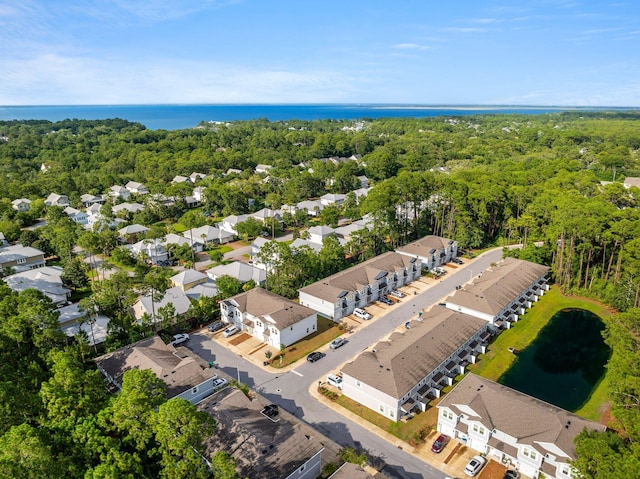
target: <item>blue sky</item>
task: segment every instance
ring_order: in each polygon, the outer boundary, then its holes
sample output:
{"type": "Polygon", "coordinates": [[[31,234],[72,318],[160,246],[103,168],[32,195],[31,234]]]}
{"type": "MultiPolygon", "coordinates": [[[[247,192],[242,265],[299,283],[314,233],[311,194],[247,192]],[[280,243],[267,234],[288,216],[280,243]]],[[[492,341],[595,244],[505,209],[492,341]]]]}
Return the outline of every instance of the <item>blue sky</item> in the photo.
{"type": "Polygon", "coordinates": [[[143,104],[168,103],[372,103],[482,105],[640,106],[640,4],[639,0],[612,1],[528,0],[460,0],[453,2],[430,0],[297,0],[0,0],[0,105],[143,104]]]}

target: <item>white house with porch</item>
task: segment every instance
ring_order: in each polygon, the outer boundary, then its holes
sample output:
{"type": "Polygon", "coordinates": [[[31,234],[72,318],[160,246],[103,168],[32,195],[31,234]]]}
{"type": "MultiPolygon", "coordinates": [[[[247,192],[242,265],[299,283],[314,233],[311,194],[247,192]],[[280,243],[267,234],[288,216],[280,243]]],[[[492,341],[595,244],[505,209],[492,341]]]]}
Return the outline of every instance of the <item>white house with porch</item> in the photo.
{"type": "Polygon", "coordinates": [[[220,302],[221,312],[221,319],[227,323],[231,324],[275,348],[280,349],[282,345],[288,346],[317,331],[317,313],[313,310],[280,296],[260,288],[255,288],[220,302]]]}
{"type": "Polygon", "coordinates": [[[378,343],[371,349],[366,350],[342,368],[343,392],[349,398],[394,421],[415,410],[424,411],[431,399],[439,397],[442,389],[453,384],[453,377],[464,372],[467,365],[475,363],[479,354],[484,353],[491,334],[490,327],[486,321],[440,307],[436,307],[418,320],[407,322],[403,331],[394,333],[387,339],[378,343]]]}
{"type": "Polygon", "coordinates": [[[460,441],[466,446],[519,472],[527,477],[553,479],[570,479],[578,476],[570,462],[576,459],[574,440],[584,429],[590,431],[606,431],[606,426],[587,420],[560,408],[505,386],[469,373],[438,403],[438,431],[460,441]]]}
{"type": "Polygon", "coordinates": [[[407,284],[419,278],[421,274],[421,269],[418,261],[414,258],[394,252],[387,252],[300,289],[299,294],[300,304],[312,308],[324,316],[337,321],[353,312],[356,307],[363,307],[377,300],[380,296],[407,284]]]}

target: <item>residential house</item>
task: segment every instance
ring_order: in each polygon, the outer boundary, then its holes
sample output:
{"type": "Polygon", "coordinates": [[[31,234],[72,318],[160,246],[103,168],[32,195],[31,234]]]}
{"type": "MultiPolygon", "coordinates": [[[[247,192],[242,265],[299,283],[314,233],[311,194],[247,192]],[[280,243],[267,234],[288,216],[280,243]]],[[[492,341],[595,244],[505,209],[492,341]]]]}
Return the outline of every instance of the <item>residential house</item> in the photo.
{"type": "Polygon", "coordinates": [[[137,203],[131,203],[126,202],[113,206],[112,211],[115,216],[121,212],[125,212],[128,215],[132,215],[140,211],[144,210],[144,205],[137,203]]]}
{"type": "Polygon", "coordinates": [[[346,195],[342,194],[328,193],[320,197],[320,201],[323,206],[328,206],[332,205],[340,207],[345,202],[346,195]]]}
{"type": "Polygon", "coordinates": [[[328,479],[389,479],[389,476],[379,472],[369,466],[362,466],[352,463],[346,462],[336,470],[328,479]]]}
{"type": "Polygon", "coordinates": [[[640,188],[640,177],[626,177],[623,184],[625,188],[635,187],[640,188]]]}
{"type": "Polygon", "coordinates": [[[374,411],[394,421],[415,410],[425,411],[430,399],[439,397],[442,389],[453,384],[453,377],[464,373],[467,365],[475,362],[479,354],[485,351],[487,339],[491,336],[490,325],[484,320],[437,306],[417,320],[406,322],[403,332],[394,332],[388,339],[378,342],[374,347],[359,354],[355,360],[342,367],[343,393],[347,396],[374,411]]]}
{"type": "Polygon", "coordinates": [[[205,194],[206,188],[201,186],[198,186],[193,189],[192,195],[197,202],[203,202],[205,199],[205,194]]]}
{"type": "Polygon", "coordinates": [[[233,175],[231,174],[240,175],[242,174],[242,170],[237,169],[233,168],[229,168],[224,175],[224,176],[233,175]]]}
{"type": "Polygon", "coordinates": [[[85,194],[81,195],[80,200],[82,204],[85,208],[89,207],[94,204],[103,204],[104,202],[104,198],[102,195],[98,196],[90,194],[85,194]]]}
{"type": "Polygon", "coordinates": [[[273,219],[278,222],[282,222],[282,215],[280,211],[267,208],[264,208],[250,215],[263,223],[270,219],[273,219]]]}
{"type": "Polygon", "coordinates": [[[509,328],[513,322],[517,322],[519,317],[549,289],[547,276],[549,268],[541,265],[513,258],[507,258],[484,271],[481,275],[446,299],[446,307],[461,312],[478,317],[500,328],[509,328]]]}
{"type": "Polygon", "coordinates": [[[280,296],[258,287],[232,297],[220,302],[222,320],[237,327],[278,350],[284,345],[286,346],[294,344],[317,330],[317,313],[313,310],[280,296]]]}
{"type": "Polygon", "coordinates": [[[205,399],[197,405],[198,409],[211,415],[217,424],[215,433],[205,440],[205,456],[210,460],[218,451],[224,451],[234,457],[238,477],[273,479],[314,479],[320,476],[322,471],[322,457],[326,445],[332,442],[282,409],[275,408],[277,415],[274,420],[263,413],[270,402],[259,395],[251,399],[238,389],[230,386],[205,399]]]}
{"type": "Polygon", "coordinates": [[[255,170],[254,170],[256,174],[268,174],[270,169],[274,168],[271,165],[259,164],[255,167],[255,170]]]}
{"type": "Polygon", "coordinates": [[[1,231],[0,233],[0,247],[3,247],[8,245],[8,243],[5,238],[4,234],[1,231]]]}
{"type": "Polygon", "coordinates": [[[86,225],[88,222],[88,214],[84,211],[78,210],[72,207],[68,206],[62,210],[64,214],[76,223],[83,225],[86,225]]]}
{"type": "Polygon", "coordinates": [[[16,244],[16,245],[0,248],[0,269],[11,268],[17,273],[45,266],[44,252],[31,247],[26,247],[21,244],[16,244]]]}
{"type": "Polygon", "coordinates": [[[337,321],[353,312],[356,307],[363,307],[377,300],[380,296],[411,282],[419,278],[421,274],[419,262],[414,258],[394,252],[388,252],[373,258],[307,286],[299,290],[299,303],[317,311],[322,315],[337,321]]]}
{"type": "Polygon", "coordinates": [[[9,275],[4,278],[5,283],[14,291],[19,292],[29,289],[35,289],[42,292],[46,296],[56,305],[60,305],[65,303],[70,299],[71,291],[64,286],[61,276],[63,273],[63,268],[58,266],[44,266],[39,268],[24,271],[15,274],[9,275]]]}
{"type": "Polygon", "coordinates": [[[345,225],[335,228],[334,231],[337,237],[343,239],[347,241],[351,240],[354,232],[362,230],[366,228],[370,230],[373,228],[373,222],[370,217],[366,216],[361,219],[345,225]]]}
{"type": "Polygon", "coordinates": [[[103,343],[106,339],[108,335],[108,330],[109,318],[101,314],[90,313],[87,311],[80,310],[78,303],[74,303],[69,305],[58,308],[60,328],[67,336],[74,337],[81,332],[85,334],[89,345],[92,346],[103,343]]]}
{"type": "Polygon", "coordinates": [[[355,196],[358,203],[362,200],[362,198],[366,197],[371,188],[358,188],[360,189],[353,190],[353,192],[355,196]]]}
{"type": "Polygon", "coordinates": [[[45,206],[54,206],[65,207],[69,206],[69,198],[65,195],[60,195],[55,193],[51,193],[45,200],[45,206]]]}
{"type": "Polygon", "coordinates": [[[468,374],[438,403],[438,430],[460,441],[468,447],[500,462],[528,477],[554,479],[568,479],[578,476],[571,464],[577,457],[574,441],[583,430],[601,432],[606,430],[605,426],[588,420],[555,406],[505,386],[473,374],[468,374]]]}
{"type": "Polygon", "coordinates": [[[296,206],[297,210],[306,210],[308,215],[313,216],[318,216],[324,207],[324,204],[319,200],[307,200],[299,202],[296,206]]]}
{"type": "Polygon", "coordinates": [[[138,322],[142,321],[144,315],[148,314],[154,324],[159,321],[158,315],[160,310],[169,304],[173,305],[175,312],[175,318],[185,314],[189,310],[191,302],[183,290],[179,287],[172,287],[165,291],[161,299],[154,302],[152,300],[151,294],[140,296],[133,306],[133,313],[138,322]]]}
{"type": "Polygon", "coordinates": [[[145,239],[129,245],[125,245],[128,250],[135,256],[141,256],[150,264],[163,266],[167,264],[169,260],[169,254],[162,239],[145,239]]]}
{"type": "Polygon", "coordinates": [[[324,225],[320,226],[313,226],[307,230],[309,242],[318,244],[322,245],[325,238],[335,234],[335,230],[329,226],[324,225]]]}
{"type": "Polygon", "coordinates": [[[238,235],[236,228],[237,224],[246,221],[252,215],[246,214],[241,215],[231,215],[224,218],[217,226],[222,230],[226,232],[231,233],[234,235],[238,235]]]}
{"type": "Polygon", "coordinates": [[[206,174],[194,172],[190,174],[189,178],[190,182],[194,184],[206,178],[207,176],[206,174]]]}
{"type": "Polygon", "coordinates": [[[207,275],[214,281],[223,276],[230,276],[238,279],[242,284],[252,280],[259,286],[264,286],[266,280],[267,272],[263,269],[257,267],[240,261],[233,261],[233,262],[216,266],[207,270],[207,275]]]}
{"type": "Polygon", "coordinates": [[[181,246],[186,245],[190,246],[194,253],[198,253],[203,251],[204,245],[202,242],[202,239],[193,238],[193,245],[191,240],[180,235],[174,233],[170,233],[161,238],[161,242],[168,250],[168,245],[173,244],[181,246]]]}
{"type": "Polygon", "coordinates": [[[175,175],[171,182],[173,184],[175,184],[189,182],[191,182],[190,181],[189,177],[184,176],[180,175],[175,175]]]}
{"type": "Polygon", "coordinates": [[[183,236],[190,241],[199,242],[205,245],[214,245],[227,243],[233,240],[234,236],[233,234],[220,228],[209,225],[205,225],[200,227],[183,232],[183,236]]]}
{"type": "Polygon", "coordinates": [[[19,198],[21,199],[16,199],[11,202],[12,206],[12,208],[16,211],[20,212],[24,212],[29,211],[31,202],[32,201],[26,198],[19,198]]]}
{"type": "Polygon", "coordinates": [[[97,367],[109,383],[121,390],[124,373],[132,369],[150,370],[167,385],[167,399],[182,398],[196,404],[214,392],[213,381],[217,376],[207,363],[187,349],[165,344],[159,336],[153,336],[101,356],[95,359],[97,367]]]}
{"type": "Polygon", "coordinates": [[[149,190],[148,189],[144,184],[138,182],[132,181],[130,181],[125,184],[125,188],[131,192],[133,194],[144,195],[149,194],[149,190]]]}
{"type": "Polygon", "coordinates": [[[207,274],[191,269],[187,269],[171,277],[170,279],[172,286],[177,287],[185,291],[199,284],[206,283],[209,279],[207,274]]]}
{"type": "Polygon", "coordinates": [[[124,227],[118,230],[119,237],[121,238],[123,242],[130,243],[134,243],[138,241],[138,239],[149,231],[149,228],[139,224],[132,224],[124,227]]]}
{"type": "Polygon", "coordinates": [[[429,235],[410,243],[396,250],[398,253],[414,257],[420,260],[423,268],[428,271],[449,262],[453,258],[457,257],[457,249],[458,245],[456,241],[449,239],[433,235],[429,235]]]}
{"type": "Polygon", "coordinates": [[[360,183],[360,188],[363,189],[368,189],[369,187],[369,179],[367,178],[368,177],[363,175],[361,176],[357,176],[358,179],[360,183]]]}
{"type": "Polygon", "coordinates": [[[113,187],[112,185],[108,194],[112,197],[117,200],[124,200],[124,201],[128,200],[131,194],[131,191],[124,187],[119,185],[114,185],[113,187]]]}
{"type": "Polygon", "coordinates": [[[262,249],[266,244],[272,241],[272,240],[262,237],[256,237],[253,241],[251,245],[251,249],[250,256],[254,266],[258,268],[262,269],[266,271],[269,268],[260,260],[259,256],[262,249]]]}

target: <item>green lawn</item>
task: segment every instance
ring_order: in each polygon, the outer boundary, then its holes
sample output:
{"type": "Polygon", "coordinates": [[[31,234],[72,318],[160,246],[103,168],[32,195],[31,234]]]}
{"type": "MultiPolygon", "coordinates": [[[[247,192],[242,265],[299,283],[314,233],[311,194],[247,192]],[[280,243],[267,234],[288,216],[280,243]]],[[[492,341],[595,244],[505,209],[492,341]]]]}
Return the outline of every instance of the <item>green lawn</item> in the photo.
{"type": "Polygon", "coordinates": [[[341,335],[343,332],[336,323],[319,315],[317,320],[318,331],[302,340],[295,343],[289,346],[285,349],[283,360],[281,365],[278,358],[279,354],[275,354],[270,365],[275,368],[283,367],[293,363],[302,358],[341,335]]]}
{"type": "Polygon", "coordinates": [[[224,254],[228,252],[233,251],[233,248],[227,245],[221,245],[214,248],[205,251],[208,255],[209,254],[216,251],[220,251],[223,255],[224,254]]]}
{"type": "MultiPolygon", "coordinates": [[[[516,324],[512,328],[501,333],[488,347],[487,354],[482,356],[477,364],[468,366],[469,371],[491,380],[496,381],[510,368],[516,359],[515,355],[509,352],[508,348],[523,349],[527,347],[556,313],[564,309],[575,308],[587,310],[602,318],[605,324],[612,314],[605,306],[590,299],[563,295],[557,287],[553,286],[516,324]]],[[[588,401],[575,413],[583,417],[596,421],[600,420],[603,405],[608,402],[607,391],[607,373],[594,389],[588,401]]]]}

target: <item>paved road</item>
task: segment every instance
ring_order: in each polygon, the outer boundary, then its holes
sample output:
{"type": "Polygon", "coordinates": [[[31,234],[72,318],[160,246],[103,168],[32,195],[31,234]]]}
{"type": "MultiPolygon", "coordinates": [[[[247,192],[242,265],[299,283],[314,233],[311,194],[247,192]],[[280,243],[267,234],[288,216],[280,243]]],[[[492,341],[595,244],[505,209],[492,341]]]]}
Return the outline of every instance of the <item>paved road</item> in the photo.
{"type": "Polygon", "coordinates": [[[327,351],[327,356],[316,363],[301,362],[295,369],[278,374],[266,371],[225,348],[204,334],[193,334],[188,346],[206,360],[215,362],[218,368],[230,376],[239,380],[296,416],[305,421],[342,446],[355,445],[368,451],[370,455],[383,459],[386,465],[382,471],[394,478],[415,478],[442,479],[444,473],[390,443],[314,399],[308,392],[311,385],[363,350],[369,347],[407,320],[417,317],[418,311],[431,306],[455,291],[455,287],[468,281],[502,258],[502,249],[495,249],[480,256],[471,263],[449,273],[441,280],[419,295],[406,297],[383,317],[346,337],[348,343],[340,349],[327,351]]]}

